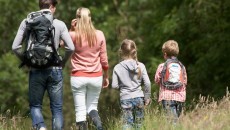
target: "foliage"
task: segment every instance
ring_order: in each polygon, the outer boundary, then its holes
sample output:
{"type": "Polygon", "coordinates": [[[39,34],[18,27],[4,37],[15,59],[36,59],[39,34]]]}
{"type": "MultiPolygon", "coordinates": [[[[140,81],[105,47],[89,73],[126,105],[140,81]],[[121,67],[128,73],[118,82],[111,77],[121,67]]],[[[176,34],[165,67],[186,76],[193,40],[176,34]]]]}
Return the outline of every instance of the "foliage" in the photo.
{"type": "MultiPolygon", "coordinates": [[[[186,67],[188,76],[187,97],[187,101],[191,100],[200,95],[210,95],[214,97],[220,98],[224,95],[226,86],[229,86],[230,68],[230,64],[228,51],[230,47],[228,35],[230,34],[230,15],[230,1],[228,0],[135,0],[96,0],[92,1],[80,0],[59,0],[55,17],[64,21],[69,28],[70,22],[75,16],[75,12],[77,8],[82,6],[87,7],[91,10],[92,17],[95,27],[103,31],[106,37],[110,68],[110,76],[114,66],[119,62],[119,58],[117,54],[120,42],[126,38],[134,39],[138,47],[138,60],[145,64],[152,82],[152,96],[156,99],[158,89],[153,80],[156,69],[159,63],[163,62],[161,51],[161,47],[164,42],[170,39],[178,41],[180,49],[180,54],[178,57],[186,67]]],[[[17,69],[18,61],[11,53],[11,46],[20,23],[30,11],[38,10],[37,1],[25,0],[16,1],[0,0],[1,7],[0,12],[1,17],[0,22],[0,55],[0,93],[1,107],[3,111],[16,107],[26,111],[28,105],[24,105],[27,99],[27,70],[21,70],[17,69]]],[[[103,112],[109,110],[119,110],[119,92],[109,88],[103,90],[100,99],[99,111],[103,112]]],[[[70,89],[69,78],[70,68],[67,67],[64,71],[65,81],[65,98],[64,110],[66,118],[72,116],[66,124],[71,124],[74,120],[74,112],[72,94],[70,89]]],[[[45,106],[44,110],[47,111],[49,107],[48,101],[45,97],[45,106]]],[[[115,111],[117,116],[120,111],[115,111]]]]}
{"type": "Polygon", "coordinates": [[[5,110],[9,108],[10,105],[12,110],[13,107],[16,110],[24,108],[27,108],[23,105],[27,103],[27,93],[28,89],[27,85],[28,79],[27,81],[27,76],[22,70],[18,69],[19,62],[18,61],[14,55],[10,53],[5,53],[7,54],[2,55],[0,62],[0,81],[1,85],[0,89],[1,97],[0,95],[1,105],[1,110],[5,110]]]}

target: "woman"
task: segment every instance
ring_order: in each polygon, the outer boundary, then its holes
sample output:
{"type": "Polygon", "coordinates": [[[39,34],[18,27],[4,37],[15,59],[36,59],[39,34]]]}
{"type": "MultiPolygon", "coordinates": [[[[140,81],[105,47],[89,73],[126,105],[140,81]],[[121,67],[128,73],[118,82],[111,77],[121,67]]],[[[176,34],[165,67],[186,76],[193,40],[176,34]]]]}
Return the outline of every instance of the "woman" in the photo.
{"type": "Polygon", "coordinates": [[[92,23],[91,18],[90,10],[86,8],[79,8],[76,12],[76,19],[72,19],[71,25],[70,34],[75,46],[75,50],[71,58],[72,71],[71,74],[71,86],[74,99],[75,108],[76,116],[76,123],[80,130],[87,130],[86,115],[88,114],[91,119],[98,130],[103,130],[97,108],[99,96],[102,88],[107,88],[109,84],[108,75],[108,66],[109,68],[108,62],[105,38],[103,32],[95,29],[92,23]]]}

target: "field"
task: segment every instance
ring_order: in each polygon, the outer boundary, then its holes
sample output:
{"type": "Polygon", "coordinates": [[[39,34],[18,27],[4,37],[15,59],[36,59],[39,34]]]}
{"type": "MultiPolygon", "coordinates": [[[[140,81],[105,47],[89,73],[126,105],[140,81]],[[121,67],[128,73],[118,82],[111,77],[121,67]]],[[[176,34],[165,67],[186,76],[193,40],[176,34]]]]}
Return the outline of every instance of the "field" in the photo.
{"type": "MultiPolygon", "coordinates": [[[[206,97],[200,96],[198,100],[193,102],[190,108],[189,107],[183,112],[181,116],[178,124],[174,125],[170,124],[163,115],[161,111],[161,106],[151,106],[146,108],[145,112],[145,119],[144,124],[142,129],[145,130],[229,130],[230,128],[229,121],[230,123],[230,96],[228,91],[225,96],[221,100],[217,101],[210,97],[206,97]]],[[[29,117],[25,117],[20,115],[20,113],[15,115],[11,115],[12,112],[9,110],[3,114],[0,114],[0,130],[32,130],[30,126],[31,126],[31,122],[29,117]]],[[[121,123],[119,119],[115,118],[113,119],[106,119],[106,124],[108,130],[121,130],[121,123]]],[[[74,123],[73,125],[65,128],[65,129],[74,130],[76,129],[74,123]]]]}

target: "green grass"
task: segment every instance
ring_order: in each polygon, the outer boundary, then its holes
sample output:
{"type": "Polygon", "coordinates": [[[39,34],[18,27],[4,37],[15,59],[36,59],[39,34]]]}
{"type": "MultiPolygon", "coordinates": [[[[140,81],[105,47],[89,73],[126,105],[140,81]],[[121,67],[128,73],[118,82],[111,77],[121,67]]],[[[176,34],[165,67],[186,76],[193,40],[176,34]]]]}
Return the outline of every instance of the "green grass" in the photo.
{"type": "MultiPolygon", "coordinates": [[[[169,124],[167,120],[161,112],[161,106],[157,105],[145,108],[145,119],[144,124],[142,129],[145,130],[229,130],[230,128],[229,121],[230,123],[230,96],[228,92],[220,101],[216,101],[210,97],[204,97],[200,96],[199,100],[195,102],[192,110],[186,110],[183,112],[177,125],[173,125],[169,124]]],[[[19,114],[11,115],[9,110],[4,114],[0,114],[0,130],[31,130],[31,121],[29,117],[24,117],[19,114]]],[[[108,117],[107,119],[103,119],[108,130],[121,130],[121,119],[113,117],[108,117]]],[[[75,130],[75,122],[70,126],[65,126],[65,130],[75,130]]],[[[92,129],[92,123],[89,123],[90,129],[92,129]]]]}

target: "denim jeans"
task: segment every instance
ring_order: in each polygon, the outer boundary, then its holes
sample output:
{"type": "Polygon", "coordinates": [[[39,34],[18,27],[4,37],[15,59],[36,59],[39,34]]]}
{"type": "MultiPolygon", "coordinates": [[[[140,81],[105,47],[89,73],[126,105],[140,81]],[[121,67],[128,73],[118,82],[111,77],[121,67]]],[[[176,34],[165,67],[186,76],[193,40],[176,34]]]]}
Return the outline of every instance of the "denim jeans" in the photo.
{"type": "Polygon", "coordinates": [[[47,90],[50,101],[50,107],[52,115],[52,130],[61,130],[63,127],[63,115],[62,111],[63,97],[63,80],[62,69],[32,69],[29,74],[29,101],[31,116],[32,120],[32,124],[35,129],[39,129],[41,127],[46,127],[43,117],[42,112],[42,104],[45,91],[47,90]]]}
{"type": "Polygon", "coordinates": [[[165,110],[167,118],[169,118],[169,121],[173,123],[177,123],[178,120],[182,110],[182,107],[183,103],[181,102],[176,101],[172,100],[162,100],[163,109],[165,110]]]}
{"type": "Polygon", "coordinates": [[[137,129],[135,130],[141,129],[143,118],[144,120],[144,101],[142,97],[136,97],[138,98],[133,98],[129,99],[121,100],[121,105],[123,116],[123,130],[124,130],[133,129],[131,128],[137,129]]]}

